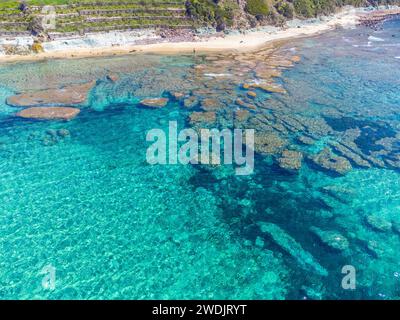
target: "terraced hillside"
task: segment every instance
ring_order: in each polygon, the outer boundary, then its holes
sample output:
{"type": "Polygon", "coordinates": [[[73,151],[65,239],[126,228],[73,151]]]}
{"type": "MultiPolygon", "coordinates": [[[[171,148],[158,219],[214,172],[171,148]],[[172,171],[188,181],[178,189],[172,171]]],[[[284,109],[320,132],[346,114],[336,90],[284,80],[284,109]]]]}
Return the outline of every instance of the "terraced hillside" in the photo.
{"type": "Polygon", "coordinates": [[[184,0],[156,0],[152,1],[130,0],[27,0],[23,4],[19,1],[9,1],[0,3],[0,34],[5,35],[11,35],[35,33],[40,33],[42,22],[45,12],[48,16],[51,12],[43,9],[45,5],[50,5],[54,6],[55,12],[55,29],[47,30],[52,33],[82,33],[115,30],[125,30],[141,28],[154,28],[158,27],[179,28],[193,28],[194,22],[186,13],[186,9],[184,0]]]}

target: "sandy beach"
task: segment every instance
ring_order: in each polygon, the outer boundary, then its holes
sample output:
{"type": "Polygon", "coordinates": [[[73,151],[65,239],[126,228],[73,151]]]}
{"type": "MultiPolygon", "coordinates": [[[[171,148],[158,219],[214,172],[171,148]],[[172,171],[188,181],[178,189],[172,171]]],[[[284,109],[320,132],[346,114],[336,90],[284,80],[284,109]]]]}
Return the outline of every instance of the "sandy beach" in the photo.
{"type": "MultiPolygon", "coordinates": [[[[334,15],[304,21],[296,20],[288,21],[288,26],[284,28],[279,28],[270,26],[254,30],[250,30],[245,33],[217,34],[215,36],[199,37],[197,41],[183,42],[175,42],[172,40],[156,43],[148,44],[143,44],[101,45],[101,42],[93,45],[74,45],[72,40],[71,44],[65,45],[69,40],[59,39],[45,44],[45,52],[29,55],[5,55],[0,54],[0,62],[7,62],[41,60],[47,59],[68,58],[77,58],[103,56],[122,55],[138,53],[179,54],[196,52],[197,53],[213,52],[250,51],[261,47],[267,43],[273,41],[316,35],[339,27],[346,28],[351,28],[356,26],[361,19],[372,12],[377,12],[370,9],[347,7],[334,15]]],[[[112,33],[96,35],[97,38],[118,43],[118,39],[110,39],[110,37],[115,37],[116,33],[112,33]]],[[[86,35],[77,40],[83,42],[88,35],[86,35]]],[[[400,13],[400,9],[396,9],[400,13]]]]}

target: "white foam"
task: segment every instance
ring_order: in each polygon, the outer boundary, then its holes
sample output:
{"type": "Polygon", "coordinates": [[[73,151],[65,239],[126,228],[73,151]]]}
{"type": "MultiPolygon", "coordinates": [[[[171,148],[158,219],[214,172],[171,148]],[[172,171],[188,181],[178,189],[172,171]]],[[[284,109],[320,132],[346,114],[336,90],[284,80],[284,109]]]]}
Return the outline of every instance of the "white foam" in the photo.
{"type": "Polygon", "coordinates": [[[380,42],[386,41],[383,39],[378,37],[370,36],[368,38],[369,41],[380,42]]]}
{"type": "Polygon", "coordinates": [[[213,73],[206,73],[203,75],[210,77],[230,77],[231,75],[232,74],[219,73],[221,74],[213,73]]]}

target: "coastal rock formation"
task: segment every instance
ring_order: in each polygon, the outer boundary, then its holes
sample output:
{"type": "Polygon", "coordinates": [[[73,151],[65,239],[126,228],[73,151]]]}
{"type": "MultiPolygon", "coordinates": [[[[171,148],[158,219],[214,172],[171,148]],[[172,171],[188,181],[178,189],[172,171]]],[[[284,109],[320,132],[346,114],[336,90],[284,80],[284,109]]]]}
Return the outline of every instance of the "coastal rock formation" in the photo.
{"type": "Polygon", "coordinates": [[[184,93],[180,92],[171,92],[170,94],[175,101],[180,101],[184,99],[185,95],[184,93]]]}
{"type": "Polygon", "coordinates": [[[29,119],[50,120],[70,120],[76,117],[80,113],[80,109],[76,108],[66,107],[34,107],[25,109],[17,113],[18,117],[29,119]]]}
{"type": "Polygon", "coordinates": [[[348,241],[344,236],[339,233],[335,231],[325,231],[316,227],[312,227],[311,226],[310,231],[317,236],[322,243],[333,249],[341,251],[348,249],[349,245],[348,241]]]}
{"type": "Polygon", "coordinates": [[[384,254],[385,252],[383,246],[377,241],[373,240],[369,240],[367,243],[367,248],[371,254],[377,258],[381,258],[384,254]]]}
{"type": "Polygon", "coordinates": [[[284,150],[282,153],[280,158],[278,158],[278,163],[281,168],[290,171],[297,171],[301,168],[303,156],[301,152],[292,150],[284,150]]]}
{"type": "Polygon", "coordinates": [[[189,118],[190,123],[193,125],[200,123],[207,123],[211,124],[216,122],[216,113],[211,111],[209,112],[194,112],[190,114],[189,118]]]}
{"type": "Polygon", "coordinates": [[[344,203],[349,203],[355,195],[355,191],[353,189],[349,189],[341,186],[333,185],[328,185],[320,188],[319,189],[321,192],[326,194],[335,199],[344,203]]]}
{"type": "Polygon", "coordinates": [[[46,131],[46,135],[42,138],[42,141],[43,145],[47,146],[51,146],[56,144],[62,140],[70,137],[70,131],[66,129],[61,129],[57,130],[53,129],[50,129],[46,131]]]}
{"type": "Polygon", "coordinates": [[[299,136],[297,139],[301,144],[308,145],[313,145],[315,142],[315,140],[309,137],[302,135],[303,136],[299,136]]]}
{"type": "Polygon", "coordinates": [[[119,76],[116,74],[109,74],[111,75],[107,75],[107,79],[114,83],[118,81],[119,80],[119,76]]]}
{"type": "Polygon", "coordinates": [[[287,142],[276,134],[271,132],[256,132],[255,135],[255,151],[256,151],[262,154],[271,155],[278,153],[287,143],[287,142]]]}
{"type": "Polygon", "coordinates": [[[238,98],[235,100],[235,104],[237,104],[239,106],[249,109],[255,110],[257,109],[254,105],[247,102],[242,99],[238,98]]]}
{"type": "Polygon", "coordinates": [[[206,111],[215,111],[221,108],[221,103],[217,100],[213,98],[205,98],[201,103],[201,108],[206,111]]]}
{"type": "Polygon", "coordinates": [[[189,97],[185,99],[184,100],[184,107],[189,109],[192,108],[193,108],[198,105],[199,102],[197,98],[193,96],[189,97]]]}
{"type": "Polygon", "coordinates": [[[69,130],[65,129],[60,129],[57,131],[57,135],[64,138],[67,137],[69,137],[71,134],[69,130]]]}
{"type": "Polygon", "coordinates": [[[392,221],[392,227],[394,232],[400,235],[400,222],[396,221],[392,221]]]}
{"type": "Polygon", "coordinates": [[[94,87],[95,83],[94,81],[88,83],[75,85],[71,85],[60,89],[51,89],[45,90],[29,93],[24,93],[13,96],[7,98],[7,104],[11,106],[18,107],[25,107],[64,106],[68,106],[82,104],[87,100],[89,91],[94,87]]]}
{"type": "Polygon", "coordinates": [[[369,215],[366,217],[366,221],[369,226],[378,231],[383,231],[381,232],[389,231],[392,227],[392,223],[379,216],[375,215],[369,215]]]}
{"type": "Polygon", "coordinates": [[[282,229],[278,226],[272,223],[266,222],[258,222],[261,232],[266,234],[279,246],[296,260],[303,269],[307,270],[311,270],[322,276],[327,276],[328,274],[327,270],[320,265],[309,252],[305,251],[300,244],[282,229]]]}
{"type": "Polygon", "coordinates": [[[332,153],[332,151],[328,148],[324,148],[321,152],[314,156],[310,157],[314,164],[321,168],[336,174],[343,175],[352,169],[350,162],[345,158],[336,155],[332,153]]]}
{"type": "Polygon", "coordinates": [[[264,91],[271,93],[286,93],[286,90],[279,85],[275,84],[260,83],[260,84],[253,85],[252,87],[258,88],[264,91]]]}
{"type": "Polygon", "coordinates": [[[253,91],[248,91],[247,94],[248,97],[252,99],[255,99],[257,97],[257,93],[253,91]]]}
{"type": "Polygon", "coordinates": [[[166,106],[169,100],[166,98],[147,98],[149,99],[144,99],[140,101],[140,105],[145,107],[152,108],[162,108],[166,106]]]}
{"type": "Polygon", "coordinates": [[[239,121],[237,122],[242,122],[246,121],[249,117],[250,116],[250,112],[247,110],[241,109],[239,109],[235,111],[235,120],[239,121]]]}

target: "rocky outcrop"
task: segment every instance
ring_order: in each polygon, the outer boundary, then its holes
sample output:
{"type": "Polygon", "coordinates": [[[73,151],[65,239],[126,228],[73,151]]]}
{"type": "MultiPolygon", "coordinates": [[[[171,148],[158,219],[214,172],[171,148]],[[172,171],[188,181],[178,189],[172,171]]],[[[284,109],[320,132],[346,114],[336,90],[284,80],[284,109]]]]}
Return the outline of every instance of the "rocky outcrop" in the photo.
{"type": "Polygon", "coordinates": [[[250,114],[249,110],[239,109],[235,111],[235,120],[239,122],[244,122],[249,118],[250,114]]]}
{"type": "Polygon", "coordinates": [[[316,235],[323,244],[331,248],[339,251],[343,251],[349,248],[349,244],[348,240],[344,237],[344,236],[339,233],[335,231],[325,231],[316,227],[311,227],[310,230],[314,235],[316,235]]]}
{"type": "Polygon", "coordinates": [[[262,154],[268,155],[272,155],[278,153],[287,143],[287,142],[276,134],[271,132],[256,132],[255,137],[255,151],[256,151],[262,154]]]}
{"type": "Polygon", "coordinates": [[[211,124],[216,122],[216,113],[214,112],[194,112],[190,114],[189,119],[190,123],[193,125],[200,123],[206,123],[211,124]]]}
{"type": "Polygon", "coordinates": [[[112,82],[114,83],[118,81],[119,80],[119,76],[116,74],[109,74],[108,76],[107,74],[107,79],[112,82]]]}
{"type": "Polygon", "coordinates": [[[185,99],[184,100],[184,107],[189,109],[193,108],[198,105],[199,102],[197,98],[193,96],[192,96],[190,97],[189,97],[185,99]]]}
{"type": "Polygon", "coordinates": [[[140,105],[145,107],[152,108],[162,108],[166,106],[169,100],[166,98],[149,98],[141,101],[140,100],[140,105]]]}
{"type": "Polygon", "coordinates": [[[181,101],[185,98],[185,94],[181,92],[171,92],[170,94],[175,101],[181,101]]]}
{"type": "Polygon", "coordinates": [[[215,111],[221,108],[221,103],[217,100],[213,98],[206,98],[202,100],[201,104],[201,108],[206,111],[215,111]]]}
{"type": "Polygon", "coordinates": [[[278,158],[278,163],[281,168],[286,170],[289,171],[297,171],[301,168],[303,156],[301,152],[292,150],[284,150],[282,153],[280,158],[278,158]]]}
{"type": "Polygon", "coordinates": [[[94,87],[95,83],[94,81],[88,83],[75,85],[71,85],[60,89],[50,89],[29,93],[24,93],[12,96],[7,98],[7,104],[11,106],[18,107],[27,107],[60,106],[68,106],[81,104],[87,101],[89,91],[94,87]]]}
{"type": "Polygon", "coordinates": [[[301,135],[303,136],[299,136],[297,139],[301,144],[308,145],[313,145],[315,142],[315,140],[307,136],[301,135]]]}
{"type": "Polygon", "coordinates": [[[29,119],[48,120],[70,120],[76,117],[80,113],[80,109],[69,107],[33,107],[31,108],[25,109],[17,113],[18,117],[29,119]]]}
{"type": "Polygon", "coordinates": [[[321,152],[314,156],[309,157],[313,163],[319,167],[332,173],[343,175],[352,169],[350,162],[346,158],[335,155],[329,148],[324,148],[321,152]]]}
{"type": "Polygon", "coordinates": [[[309,271],[310,270],[322,276],[327,276],[328,274],[327,270],[321,266],[309,252],[305,251],[299,243],[282,229],[278,226],[272,223],[266,222],[259,222],[258,225],[260,228],[261,232],[266,234],[283,250],[293,257],[302,268],[309,271]]]}
{"type": "Polygon", "coordinates": [[[392,223],[381,217],[377,215],[369,215],[366,217],[366,221],[369,226],[378,231],[384,232],[389,231],[390,231],[392,227],[392,223]]]}

